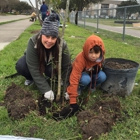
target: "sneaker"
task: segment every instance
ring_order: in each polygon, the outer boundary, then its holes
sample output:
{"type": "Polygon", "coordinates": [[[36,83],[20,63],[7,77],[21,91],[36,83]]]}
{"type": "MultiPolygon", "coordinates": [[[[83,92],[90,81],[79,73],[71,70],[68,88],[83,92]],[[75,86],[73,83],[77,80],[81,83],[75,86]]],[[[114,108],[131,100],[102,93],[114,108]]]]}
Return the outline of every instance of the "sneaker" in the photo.
{"type": "Polygon", "coordinates": [[[90,88],[90,92],[92,93],[97,90],[95,89],[97,88],[90,88]]]}
{"type": "Polygon", "coordinates": [[[28,80],[26,79],[24,84],[25,84],[26,86],[31,85],[35,82],[32,80],[28,80]]]}

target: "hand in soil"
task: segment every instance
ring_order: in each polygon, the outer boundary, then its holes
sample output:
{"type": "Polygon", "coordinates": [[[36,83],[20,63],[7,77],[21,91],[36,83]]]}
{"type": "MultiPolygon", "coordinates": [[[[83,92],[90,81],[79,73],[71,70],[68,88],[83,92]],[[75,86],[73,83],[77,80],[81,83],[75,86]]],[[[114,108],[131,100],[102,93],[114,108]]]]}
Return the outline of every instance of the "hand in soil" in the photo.
{"type": "Polygon", "coordinates": [[[58,120],[62,120],[72,116],[79,110],[79,108],[78,104],[72,104],[68,106],[63,108],[60,112],[53,113],[53,119],[57,121],[58,120]]]}

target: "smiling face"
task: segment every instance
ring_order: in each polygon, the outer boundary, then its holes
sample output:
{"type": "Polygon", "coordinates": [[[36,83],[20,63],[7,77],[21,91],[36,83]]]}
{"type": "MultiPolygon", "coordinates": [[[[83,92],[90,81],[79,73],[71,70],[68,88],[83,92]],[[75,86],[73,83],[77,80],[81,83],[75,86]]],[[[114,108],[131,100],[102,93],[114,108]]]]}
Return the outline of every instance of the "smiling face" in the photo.
{"type": "Polygon", "coordinates": [[[46,49],[50,49],[51,48],[55,45],[57,38],[52,36],[50,36],[42,35],[42,37],[41,41],[43,45],[46,49]]]}
{"type": "Polygon", "coordinates": [[[98,53],[93,50],[95,49],[91,49],[89,52],[88,57],[90,61],[94,62],[95,61],[100,57],[101,53],[100,50],[98,53]]]}

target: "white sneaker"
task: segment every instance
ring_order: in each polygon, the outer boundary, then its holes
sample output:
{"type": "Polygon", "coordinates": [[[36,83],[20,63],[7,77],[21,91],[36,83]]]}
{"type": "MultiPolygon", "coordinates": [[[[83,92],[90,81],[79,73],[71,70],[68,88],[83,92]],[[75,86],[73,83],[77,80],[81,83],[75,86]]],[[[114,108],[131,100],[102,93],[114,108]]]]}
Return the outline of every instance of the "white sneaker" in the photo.
{"type": "Polygon", "coordinates": [[[32,80],[28,80],[26,79],[24,84],[25,84],[26,86],[31,85],[35,82],[32,80]]]}

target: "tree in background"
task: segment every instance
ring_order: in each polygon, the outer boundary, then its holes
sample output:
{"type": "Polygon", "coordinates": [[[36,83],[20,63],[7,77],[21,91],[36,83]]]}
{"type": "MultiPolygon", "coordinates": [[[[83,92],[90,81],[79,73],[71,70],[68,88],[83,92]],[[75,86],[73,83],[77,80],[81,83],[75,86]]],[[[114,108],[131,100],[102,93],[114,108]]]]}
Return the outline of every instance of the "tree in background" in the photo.
{"type": "Polygon", "coordinates": [[[3,13],[4,12],[7,5],[7,2],[5,0],[1,0],[0,3],[0,12],[3,13]]]}
{"type": "MultiPolygon", "coordinates": [[[[134,5],[138,5],[140,4],[136,1],[138,0],[130,0],[126,1],[120,2],[122,3],[118,5],[118,7],[130,6],[134,5]]],[[[130,15],[138,12],[140,12],[139,8],[140,9],[139,5],[138,7],[128,7],[127,10],[126,14],[128,19],[130,19],[128,18],[132,16],[130,15]]],[[[122,15],[124,14],[124,8],[118,8],[117,10],[117,14],[122,15]]]]}
{"type": "MultiPolygon", "coordinates": [[[[103,1],[105,0],[70,0],[70,3],[69,10],[73,9],[77,9],[78,11],[82,11],[84,7],[88,6],[88,4],[92,3],[96,4],[94,3],[98,3],[103,1]]],[[[61,0],[61,2],[59,6],[59,8],[67,9],[66,8],[66,1],[68,0],[61,0]]]]}
{"type": "MultiPolygon", "coordinates": [[[[105,0],[70,0],[70,2],[69,11],[74,10],[76,12],[75,21],[76,26],[78,23],[78,18],[77,20],[78,15],[80,20],[82,17],[82,13],[77,11],[82,11],[84,7],[86,7],[91,3],[95,3],[93,4],[98,3],[103,1],[105,0]]],[[[59,8],[67,9],[66,8],[66,0],[61,0],[61,2],[59,6],[59,8]]]]}
{"type": "Polygon", "coordinates": [[[20,0],[1,0],[0,3],[0,8],[1,12],[12,12],[12,10],[19,11],[21,14],[22,11],[26,11],[31,9],[31,7],[28,3],[19,1],[20,0]]]}
{"type": "Polygon", "coordinates": [[[27,13],[27,11],[32,9],[32,7],[27,3],[23,1],[19,2],[17,2],[15,6],[14,4],[14,9],[20,13],[24,13],[23,12],[27,13]]]}
{"type": "Polygon", "coordinates": [[[1,13],[6,12],[11,12],[12,7],[13,9],[14,4],[16,4],[16,3],[20,1],[18,0],[1,0],[0,3],[0,12],[3,12],[1,13]]]}

